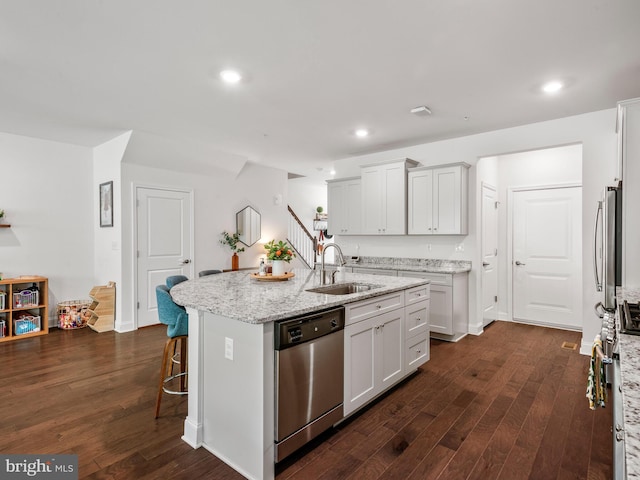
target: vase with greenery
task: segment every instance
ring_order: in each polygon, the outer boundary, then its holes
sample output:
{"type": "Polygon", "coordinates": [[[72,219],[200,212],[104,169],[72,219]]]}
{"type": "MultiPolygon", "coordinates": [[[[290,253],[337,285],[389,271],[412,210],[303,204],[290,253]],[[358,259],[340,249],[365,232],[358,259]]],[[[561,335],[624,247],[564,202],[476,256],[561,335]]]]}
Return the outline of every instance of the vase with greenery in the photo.
{"type": "Polygon", "coordinates": [[[239,235],[236,233],[231,234],[224,230],[221,235],[220,243],[229,247],[233,253],[232,258],[232,270],[239,270],[239,260],[238,253],[244,252],[245,248],[238,246],[239,241],[239,235]]]}
{"type": "Polygon", "coordinates": [[[286,268],[285,263],[289,263],[291,259],[296,257],[296,256],[292,248],[285,242],[272,240],[264,246],[267,252],[267,259],[272,261],[272,275],[275,276],[284,275],[286,272],[286,268]]]}

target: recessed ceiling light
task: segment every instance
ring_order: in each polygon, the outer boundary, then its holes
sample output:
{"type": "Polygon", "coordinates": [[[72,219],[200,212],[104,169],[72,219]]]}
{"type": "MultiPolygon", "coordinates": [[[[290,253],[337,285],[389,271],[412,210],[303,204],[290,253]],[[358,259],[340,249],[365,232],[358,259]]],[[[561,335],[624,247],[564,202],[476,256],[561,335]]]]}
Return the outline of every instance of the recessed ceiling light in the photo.
{"type": "Polygon", "coordinates": [[[240,74],[236,71],[232,70],[225,70],[221,72],[220,73],[220,78],[227,83],[234,84],[239,82],[242,78],[240,74]]]}
{"type": "Polygon", "coordinates": [[[557,81],[551,81],[542,86],[542,90],[546,93],[555,93],[562,89],[563,85],[561,82],[557,81]]]}
{"type": "Polygon", "coordinates": [[[369,135],[369,131],[367,129],[361,128],[362,129],[358,129],[355,131],[355,135],[360,138],[363,138],[368,136],[369,135]]]}

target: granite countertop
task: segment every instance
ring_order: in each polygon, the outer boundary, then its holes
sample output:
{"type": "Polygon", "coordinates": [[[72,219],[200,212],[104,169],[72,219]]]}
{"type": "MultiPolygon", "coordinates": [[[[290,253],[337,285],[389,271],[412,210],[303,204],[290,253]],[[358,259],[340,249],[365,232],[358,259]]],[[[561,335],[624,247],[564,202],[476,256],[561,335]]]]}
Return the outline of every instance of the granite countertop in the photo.
{"type": "Polygon", "coordinates": [[[414,258],[378,257],[359,257],[358,262],[347,260],[346,267],[357,267],[377,269],[389,269],[403,271],[407,271],[431,273],[440,273],[453,274],[469,272],[472,265],[470,261],[432,259],[414,258]]]}
{"type": "MultiPolygon", "coordinates": [[[[626,456],[626,466],[628,478],[640,478],[640,371],[639,367],[640,351],[640,336],[624,334],[619,334],[618,340],[622,381],[622,391],[624,414],[625,444],[626,456]]],[[[636,303],[640,301],[640,289],[617,288],[616,295],[618,303],[626,300],[631,303],[636,303]]]]}
{"type": "Polygon", "coordinates": [[[428,284],[429,280],[403,277],[385,277],[362,274],[341,273],[335,284],[353,282],[370,284],[377,286],[369,291],[344,295],[331,295],[309,292],[305,290],[320,286],[319,270],[294,269],[295,276],[287,281],[262,281],[251,278],[251,272],[241,271],[206,276],[180,283],[171,289],[171,294],[175,302],[186,307],[190,307],[248,323],[258,324],[287,318],[323,309],[350,303],[416,286],[428,284]]]}

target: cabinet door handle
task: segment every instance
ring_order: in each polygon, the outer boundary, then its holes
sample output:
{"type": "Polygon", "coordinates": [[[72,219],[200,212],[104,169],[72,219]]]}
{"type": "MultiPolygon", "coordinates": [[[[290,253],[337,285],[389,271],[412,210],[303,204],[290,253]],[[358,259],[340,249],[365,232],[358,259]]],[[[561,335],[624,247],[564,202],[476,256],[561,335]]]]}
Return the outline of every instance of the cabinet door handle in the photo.
{"type": "Polygon", "coordinates": [[[382,308],[383,307],[379,304],[377,305],[376,306],[376,307],[378,310],[382,308]]]}
{"type": "Polygon", "coordinates": [[[526,264],[519,261],[516,261],[515,264],[517,266],[525,266],[526,264]]]}

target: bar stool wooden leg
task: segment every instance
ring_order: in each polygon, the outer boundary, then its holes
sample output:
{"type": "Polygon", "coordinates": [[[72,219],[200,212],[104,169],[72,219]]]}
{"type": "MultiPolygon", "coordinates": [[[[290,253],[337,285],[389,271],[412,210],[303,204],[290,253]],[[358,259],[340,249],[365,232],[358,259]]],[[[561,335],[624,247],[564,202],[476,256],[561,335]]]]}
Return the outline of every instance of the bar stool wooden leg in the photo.
{"type": "Polygon", "coordinates": [[[186,337],[180,340],[180,374],[181,372],[180,381],[180,392],[187,392],[187,374],[186,376],[188,362],[187,359],[187,341],[186,337]]]}
{"type": "Polygon", "coordinates": [[[170,356],[171,346],[175,346],[175,342],[173,338],[168,338],[165,344],[162,361],[160,372],[159,384],[158,389],[157,397],[155,414],[155,418],[159,418],[159,412],[162,398],[164,381],[168,374],[168,368],[171,368],[170,356]]]}
{"type": "Polygon", "coordinates": [[[175,395],[184,395],[188,393],[187,370],[187,346],[188,336],[179,336],[168,339],[165,345],[161,367],[156,406],[155,418],[159,417],[160,406],[163,393],[175,395]],[[173,390],[164,385],[179,377],[179,390],[173,390]],[[176,360],[176,352],[178,352],[178,341],[180,344],[179,357],[179,361],[176,360]],[[175,363],[178,363],[178,373],[174,373],[175,363]]]}

